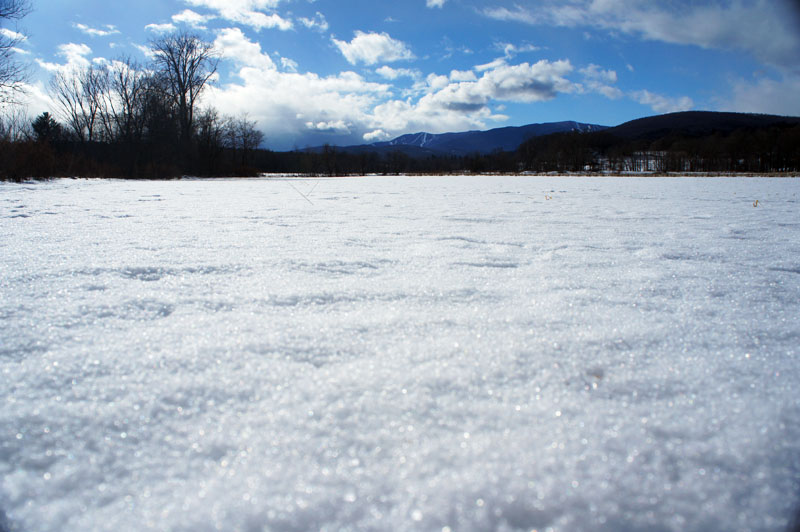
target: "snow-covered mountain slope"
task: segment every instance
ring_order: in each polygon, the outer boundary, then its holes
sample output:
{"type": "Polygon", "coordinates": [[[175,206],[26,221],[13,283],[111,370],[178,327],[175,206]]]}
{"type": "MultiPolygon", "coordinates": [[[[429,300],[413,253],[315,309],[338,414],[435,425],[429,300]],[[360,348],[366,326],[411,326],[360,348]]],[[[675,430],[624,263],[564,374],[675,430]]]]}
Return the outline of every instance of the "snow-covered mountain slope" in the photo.
{"type": "Polygon", "coordinates": [[[435,134],[423,132],[404,135],[389,141],[374,143],[368,146],[380,148],[403,146],[410,146],[427,149],[454,155],[467,155],[473,153],[486,154],[496,150],[513,151],[526,140],[533,137],[555,133],[575,131],[585,132],[598,131],[607,128],[604,126],[568,121],[552,123],[534,124],[517,127],[506,127],[493,129],[485,131],[473,131],[453,133],[435,134]]]}

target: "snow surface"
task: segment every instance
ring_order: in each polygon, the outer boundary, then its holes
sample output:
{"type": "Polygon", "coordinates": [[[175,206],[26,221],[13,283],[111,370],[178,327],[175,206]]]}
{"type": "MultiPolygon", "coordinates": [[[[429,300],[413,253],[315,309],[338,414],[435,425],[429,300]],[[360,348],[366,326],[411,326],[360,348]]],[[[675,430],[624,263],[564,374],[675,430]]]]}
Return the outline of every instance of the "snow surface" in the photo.
{"type": "Polygon", "coordinates": [[[784,531],[800,496],[800,181],[791,179],[693,178],[370,177],[323,180],[54,181],[36,184],[0,184],[0,507],[0,527],[11,531],[414,530],[784,531]]]}

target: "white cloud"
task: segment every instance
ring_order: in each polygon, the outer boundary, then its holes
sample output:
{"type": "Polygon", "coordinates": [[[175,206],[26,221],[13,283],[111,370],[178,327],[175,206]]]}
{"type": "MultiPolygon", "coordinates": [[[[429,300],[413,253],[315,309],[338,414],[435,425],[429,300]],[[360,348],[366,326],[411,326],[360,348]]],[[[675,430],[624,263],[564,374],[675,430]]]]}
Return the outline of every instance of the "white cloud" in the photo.
{"type": "Polygon", "coordinates": [[[498,58],[489,63],[475,66],[474,69],[479,72],[495,69],[502,66],[506,65],[506,58],[498,58]]]}
{"type": "Polygon", "coordinates": [[[368,82],[355,72],[343,72],[336,75],[322,77],[313,73],[300,73],[278,70],[268,55],[261,51],[260,44],[250,41],[237,27],[221,31],[215,43],[222,51],[223,57],[239,65],[237,82],[210,87],[207,96],[209,102],[225,114],[237,115],[247,111],[265,133],[271,147],[288,150],[297,139],[319,144],[330,141],[331,135],[337,135],[336,142],[349,133],[352,143],[358,142],[365,131],[376,129],[370,113],[375,104],[389,96],[389,87],[384,84],[368,82]]]}
{"type": "Polygon", "coordinates": [[[617,82],[618,78],[616,71],[612,70],[604,70],[601,66],[594,64],[590,64],[589,66],[580,70],[580,73],[584,75],[585,78],[600,81],[600,82],[612,84],[617,82]]]}
{"type": "Polygon", "coordinates": [[[145,30],[151,32],[160,34],[169,33],[177,30],[176,26],[170,23],[157,24],[149,24],[145,26],[145,30]]]}
{"type": "Polygon", "coordinates": [[[280,0],[183,0],[188,4],[195,7],[203,7],[215,11],[219,17],[228,21],[249,26],[257,30],[274,28],[284,31],[294,28],[292,22],[281,17],[272,11],[279,5],[280,0]]]}
{"type": "Polygon", "coordinates": [[[280,59],[282,68],[286,71],[291,72],[297,72],[299,66],[297,62],[289,58],[281,57],[280,59]]]}
{"type": "Polygon", "coordinates": [[[454,81],[460,77],[468,77],[464,72],[451,72],[451,77],[434,74],[428,76],[419,101],[407,100],[390,100],[377,105],[371,112],[376,127],[368,132],[371,134],[380,130],[388,136],[394,136],[412,131],[442,132],[469,129],[485,128],[488,122],[500,122],[508,119],[506,115],[497,114],[492,107],[502,111],[503,105],[494,105],[498,101],[521,102],[536,102],[554,98],[558,93],[579,91],[581,86],[572,83],[564,77],[573,70],[568,61],[541,61],[532,65],[525,63],[518,65],[499,64],[484,71],[480,78],[472,74],[472,80],[454,81]]]}
{"type": "Polygon", "coordinates": [[[589,91],[598,93],[603,95],[610,99],[618,99],[623,96],[623,92],[613,85],[617,82],[618,78],[616,71],[612,70],[604,70],[601,66],[594,64],[590,64],[589,66],[582,69],[580,71],[584,78],[584,84],[589,91]]]}
{"type": "Polygon", "coordinates": [[[646,90],[631,92],[631,97],[640,104],[650,106],[656,113],[669,113],[689,110],[693,108],[694,104],[691,98],[687,97],[672,98],[650,92],[646,90]]]}
{"type": "Polygon", "coordinates": [[[677,44],[695,45],[705,48],[747,51],[762,62],[797,70],[797,58],[800,54],[800,32],[796,31],[799,21],[794,0],[713,0],[702,3],[680,0],[665,5],[646,0],[545,0],[534,9],[517,4],[514,8],[499,7],[483,9],[484,14],[495,19],[539,25],[553,25],[571,27],[592,27],[642,36],[647,39],[677,44]]]}
{"type": "Polygon", "coordinates": [[[201,6],[220,11],[226,9],[230,9],[238,11],[267,10],[274,10],[281,2],[281,0],[184,0],[186,3],[197,6],[201,6]]]}
{"type": "Polygon", "coordinates": [[[111,35],[120,33],[114,25],[108,25],[104,26],[105,29],[92,28],[84,24],[80,23],[76,23],[72,25],[74,27],[83,33],[89,35],[93,37],[103,37],[111,35]]]}
{"type": "Polygon", "coordinates": [[[49,93],[43,82],[40,81],[35,83],[24,83],[20,85],[21,93],[13,95],[13,98],[9,101],[14,101],[14,98],[20,98],[19,103],[21,108],[23,108],[28,116],[33,117],[37,116],[43,112],[48,112],[52,114],[58,107],[58,105],[49,93]]]}
{"type": "Polygon", "coordinates": [[[58,46],[58,55],[66,58],[69,64],[84,65],[88,65],[89,61],[86,57],[92,53],[91,48],[85,44],[67,43],[58,46]]]}
{"type": "Polygon", "coordinates": [[[449,76],[450,81],[460,82],[463,81],[476,81],[477,77],[473,71],[466,71],[452,70],[449,76]]]}
{"type": "Polygon", "coordinates": [[[21,33],[16,32],[6,28],[0,28],[0,35],[11,41],[19,42],[27,40],[27,37],[21,33]]]}
{"type": "Polygon", "coordinates": [[[534,64],[523,63],[516,65],[503,64],[486,71],[478,81],[451,83],[434,94],[423,97],[432,105],[452,110],[469,112],[486,109],[490,101],[495,100],[527,103],[551,100],[559,93],[569,93],[578,90],[577,86],[565,78],[573,69],[569,61],[562,60],[553,62],[542,60],[534,64]]]}
{"type": "Polygon", "coordinates": [[[287,31],[293,28],[292,22],[283,18],[274,13],[269,15],[259,12],[252,11],[244,14],[242,18],[234,19],[235,22],[249,25],[257,30],[265,29],[278,29],[282,31],[287,31]]]}
{"type": "Polygon", "coordinates": [[[435,91],[443,89],[450,85],[450,80],[447,76],[434,74],[432,73],[427,76],[426,81],[429,91],[435,91]]]}
{"type": "Polygon", "coordinates": [[[311,29],[323,33],[329,29],[329,25],[324,15],[317,11],[314,18],[300,18],[299,21],[302,25],[309,29],[311,29]]]}
{"type": "Polygon", "coordinates": [[[442,8],[447,0],[426,0],[426,6],[429,8],[442,8]]]}
{"type": "Polygon", "coordinates": [[[92,62],[86,57],[92,53],[91,48],[85,44],[67,43],[58,46],[56,55],[60,56],[66,59],[66,63],[62,64],[49,62],[39,59],[36,60],[39,66],[45,70],[51,72],[55,72],[63,70],[75,69],[88,67],[92,62]]]}
{"type": "Polygon", "coordinates": [[[155,55],[154,51],[149,47],[144,45],[134,44],[134,47],[138,49],[143,55],[149,59],[154,59],[155,55]]]}
{"type": "Polygon", "coordinates": [[[275,70],[275,65],[269,55],[262,53],[260,44],[249,40],[239,28],[226,28],[221,30],[214,42],[214,47],[221,52],[222,57],[232,60],[241,66],[263,70],[275,70]]]}
{"type": "Polygon", "coordinates": [[[306,122],[306,128],[310,130],[314,130],[329,133],[346,134],[350,133],[350,128],[351,124],[349,124],[343,120],[334,120],[336,121],[310,122],[306,122]]]}
{"type": "Polygon", "coordinates": [[[189,9],[186,9],[180,13],[174,15],[170,18],[174,23],[185,24],[196,29],[207,29],[205,25],[208,21],[213,20],[214,17],[209,15],[202,15],[189,9]]]}
{"type": "Polygon", "coordinates": [[[800,75],[791,75],[780,79],[763,78],[755,81],[739,80],[734,82],[731,96],[720,105],[720,110],[740,112],[762,113],[783,115],[800,116],[800,75]]]}
{"type": "MultiPolygon", "coordinates": [[[[622,98],[624,94],[619,88],[611,86],[594,83],[589,83],[588,87],[592,92],[596,92],[606,97],[606,98],[614,100],[622,98]]],[[[690,106],[692,105],[690,100],[690,106]]]]}
{"type": "Polygon", "coordinates": [[[395,80],[402,77],[406,77],[414,79],[418,79],[421,75],[420,71],[413,69],[396,69],[385,65],[375,70],[377,74],[386,79],[395,80]]]}
{"type": "Polygon", "coordinates": [[[511,58],[518,54],[532,52],[541,50],[541,48],[537,46],[530,44],[516,45],[509,43],[498,43],[496,46],[501,50],[502,50],[506,58],[511,58]]]}
{"type": "Polygon", "coordinates": [[[371,82],[355,72],[343,72],[325,77],[312,73],[299,73],[277,68],[257,42],[250,41],[238,28],[229,28],[220,32],[215,43],[223,52],[224,59],[239,65],[235,82],[209,87],[206,100],[223,114],[236,115],[247,112],[264,132],[272,149],[290,149],[297,143],[302,147],[330,142],[338,144],[373,142],[415,131],[443,132],[470,129],[485,129],[488,125],[508,120],[507,116],[497,113],[503,108],[501,102],[538,102],[551,99],[562,93],[580,92],[581,86],[566,78],[575,71],[569,61],[541,61],[531,64],[510,65],[504,62],[483,71],[453,71],[446,75],[432,73],[425,78],[416,70],[379,67],[374,71],[388,80],[407,76],[417,80],[412,91],[397,90],[387,84],[371,82]]]}
{"type": "Polygon", "coordinates": [[[372,131],[365,133],[362,137],[365,142],[370,143],[382,141],[390,139],[391,135],[381,129],[377,129],[372,131]]]}
{"type": "Polygon", "coordinates": [[[356,64],[360,62],[369,66],[380,62],[389,62],[414,59],[414,55],[403,41],[393,39],[387,33],[367,33],[360,31],[356,31],[355,36],[349,43],[332,38],[332,42],[338,47],[349,63],[356,64]]]}

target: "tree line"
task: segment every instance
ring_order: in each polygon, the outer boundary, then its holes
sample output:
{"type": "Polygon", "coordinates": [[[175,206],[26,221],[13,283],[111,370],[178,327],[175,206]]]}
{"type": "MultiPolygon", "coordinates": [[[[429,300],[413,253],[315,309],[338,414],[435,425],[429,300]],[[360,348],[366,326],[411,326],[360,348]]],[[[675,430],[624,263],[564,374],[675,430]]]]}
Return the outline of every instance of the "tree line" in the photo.
{"type": "Polygon", "coordinates": [[[530,138],[513,151],[497,151],[465,155],[429,154],[423,156],[397,150],[370,151],[363,147],[356,150],[326,146],[319,149],[278,153],[260,150],[254,154],[253,163],[261,172],[294,173],[309,175],[341,175],[414,173],[425,174],[470,173],[649,173],[658,174],[696,172],[713,173],[800,173],[800,124],[796,120],[762,127],[739,127],[730,131],[715,131],[699,134],[678,130],[667,130],[651,136],[630,138],[611,131],[557,133],[530,138]]]}
{"type": "Polygon", "coordinates": [[[628,138],[616,136],[613,132],[603,131],[588,133],[563,133],[534,138],[522,144],[514,155],[520,170],[535,172],[610,172],[617,173],[632,172],[655,173],[708,172],[735,173],[783,173],[800,171],[800,125],[795,121],[760,127],[740,127],[731,131],[713,131],[706,134],[694,134],[678,130],[666,131],[651,138],[628,138]]]}
{"type": "Polygon", "coordinates": [[[212,44],[193,34],[180,32],[151,41],[152,62],[143,65],[123,56],[107,64],[65,68],[57,71],[50,80],[49,93],[58,107],[54,113],[46,112],[31,120],[18,108],[3,115],[0,121],[0,175],[12,179],[59,176],[92,176],[134,178],[162,178],[189,174],[205,176],[226,175],[254,175],[259,171],[253,167],[254,152],[263,141],[263,135],[246,116],[226,117],[213,108],[200,106],[199,101],[217,67],[218,55],[212,44]]]}

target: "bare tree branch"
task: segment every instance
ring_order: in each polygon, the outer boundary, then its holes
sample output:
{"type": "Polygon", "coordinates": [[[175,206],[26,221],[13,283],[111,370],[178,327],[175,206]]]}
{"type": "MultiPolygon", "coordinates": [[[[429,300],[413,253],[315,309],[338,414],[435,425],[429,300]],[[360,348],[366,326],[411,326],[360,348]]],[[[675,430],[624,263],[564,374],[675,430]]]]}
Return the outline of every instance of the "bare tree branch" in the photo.
{"type": "Polygon", "coordinates": [[[61,108],[62,114],[77,137],[81,142],[98,140],[95,133],[108,85],[108,75],[106,70],[91,66],[85,69],[81,69],[57,72],[50,81],[50,91],[61,108]]]}
{"type": "Polygon", "coordinates": [[[156,68],[165,75],[170,98],[178,113],[182,142],[188,142],[191,137],[194,124],[194,112],[199,99],[209,80],[217,70],[218,56],[212,44],[193,34],[181,32],[180,33],[168,35],[151,42],[156,68]]]}
{"type": "MultiPolygon", "coordinates": [[[[0,32],[0,104],[13,102],[22,90],[22,83],[26,80],[27,68],[16,60],[16,48],[25,37],[17,31],[6,29],[0,32]]],[[[29,0],[0,0],[0,30],[4,29],[6,22],[10,20],[19,20],[30,12],[29,0]]]]}

